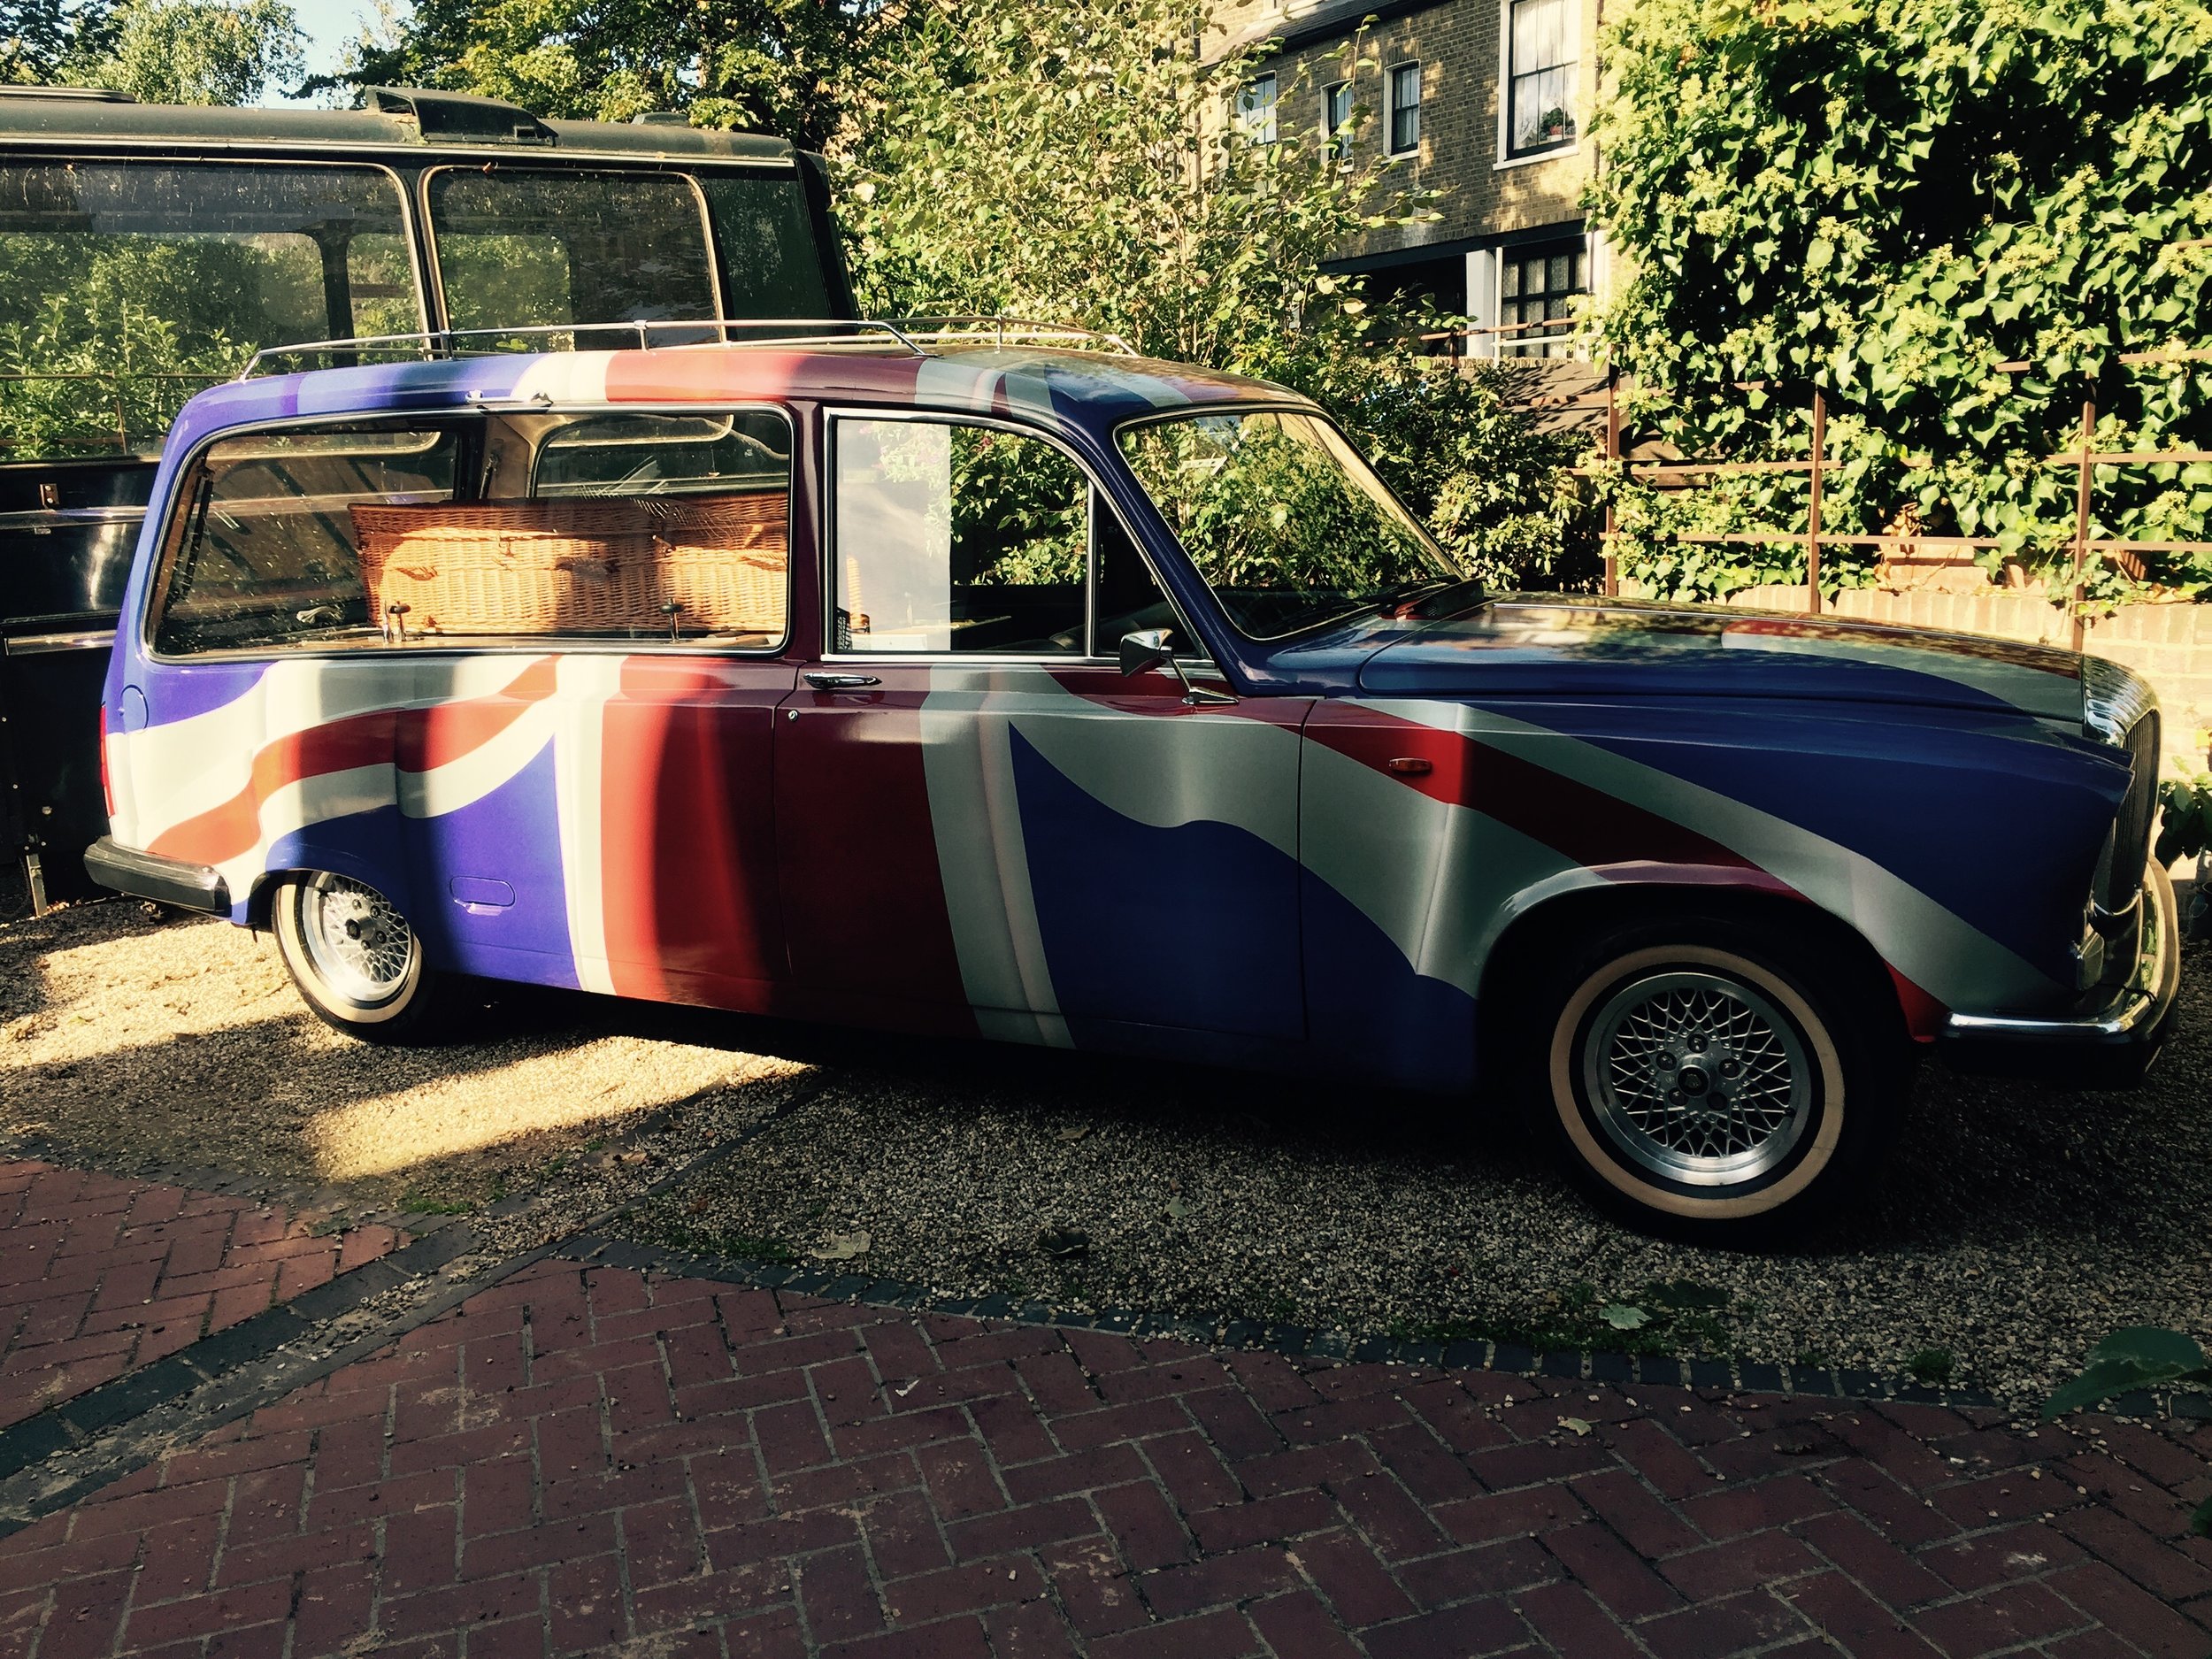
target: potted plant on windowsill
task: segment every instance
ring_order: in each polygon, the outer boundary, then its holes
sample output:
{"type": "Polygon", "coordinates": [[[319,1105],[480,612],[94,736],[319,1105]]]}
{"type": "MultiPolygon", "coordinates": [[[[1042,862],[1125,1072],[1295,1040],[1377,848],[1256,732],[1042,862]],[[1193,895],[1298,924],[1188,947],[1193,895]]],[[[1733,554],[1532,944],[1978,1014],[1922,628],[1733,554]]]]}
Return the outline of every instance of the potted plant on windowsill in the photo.
{"type": "Polygon", "coordinates": [[[1554,107],[1540,118],[1539,126],[1544,142],[1563,142],[1572,137],[1573,132],[1571,118],[1563,108],[1554,107]]]}

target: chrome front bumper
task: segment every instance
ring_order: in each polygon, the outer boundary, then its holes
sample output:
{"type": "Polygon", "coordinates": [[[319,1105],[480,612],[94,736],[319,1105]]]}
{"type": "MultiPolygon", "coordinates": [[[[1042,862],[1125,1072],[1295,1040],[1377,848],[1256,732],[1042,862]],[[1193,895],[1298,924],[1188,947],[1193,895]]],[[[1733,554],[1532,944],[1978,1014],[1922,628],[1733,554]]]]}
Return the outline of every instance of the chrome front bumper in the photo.
{"type": "Polygon", "coordinates": [[[2048,1018],[1951,1013],[1942,1032],[1946,1052],[1958,1064],[1986,1061],[1992,1050],[2030,1049],[2037,1051],[2039,1066],[2053,1058],[2052,1047],[2125,1056],[2118,1081],[2132,1081],[2147,1067],[2162,1040],[2180,979],[2180,930],[2176,895],[2166,872],[2154,862],[2147,866],[2134,965],[2099,1007],[2070,1017],[2048,1018]]]}

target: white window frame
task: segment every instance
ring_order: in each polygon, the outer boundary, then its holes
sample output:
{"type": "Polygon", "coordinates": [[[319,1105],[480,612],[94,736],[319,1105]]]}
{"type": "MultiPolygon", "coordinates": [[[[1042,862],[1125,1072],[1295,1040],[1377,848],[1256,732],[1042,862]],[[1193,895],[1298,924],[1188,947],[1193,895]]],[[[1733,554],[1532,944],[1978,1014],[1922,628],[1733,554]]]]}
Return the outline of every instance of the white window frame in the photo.
{"type": "Polygon", "coordinates": [[[1233,119],[1240,138],[1248,145],[1273,145],[1279,140],[1279,81],[1276,71],[1269,70],[1255,75],[1237,90],[1233,119]],[[1263,86],[1266,91],[1263,104],[1257,96],[1263,86]]]}
{"type": "Polygon", "coordinates": [[[1385,155],[1392,159],[1419,156],[1422,138],[1421,115],[1425,99],[1423,81],[1424,64],[1419,59],[1409,59],[1392,64],[1385,71],[1386,127],[1384,134],[1385,155]],[[1403,108],[1398,97],[1402,77],[1409,70],[1415,96],[1411,104],[1415,116],[1415,134],[1412,145],[1400,149],[1397,141],[1399,117],[1403,108]]]}
{"type": "Polygon", "coordinates": [[[1324,142],[1340,167],[1348,170],[1354,164],[1354,114],[1356,107],[1352,80],[1348,79],[1326,84],[1323,88],[1322,129],[1324,142]],[[1340,120],[1336,118],[1336,105],[1340,96],[1344,111],[1340,120]]]}
{"type": "MultiPolygon", "coordinates": [[[[1580,150],[1586,121],[1577,114],[1574,136],[1566,142],[1517,154],[1511,151],[1512,35],[1513,0],[1500,0],[1497,81],[1498,89],[1494,170],[1502,170],[1542,163],[1576,155],[1580,150]]],[[[1584,53],[1583,8],[1578,0],[1568,0],[1569,23],[1569,47],[1573,54],[1575,102],[1580,101],[1584,53]]]]}

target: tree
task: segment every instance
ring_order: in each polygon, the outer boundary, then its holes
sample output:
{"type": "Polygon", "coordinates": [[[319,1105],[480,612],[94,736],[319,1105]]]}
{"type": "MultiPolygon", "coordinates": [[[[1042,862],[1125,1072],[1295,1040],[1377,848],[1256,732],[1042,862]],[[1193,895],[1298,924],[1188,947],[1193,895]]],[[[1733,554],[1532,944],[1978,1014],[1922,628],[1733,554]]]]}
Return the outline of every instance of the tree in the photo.
{"type": "Polygon", "coordinates": [[[1312,393],[1351,431],[1417,512],[1440,518],[1446,537],[1495,576],[1555,575],[1570,542],[1562,466],[1577,442],[1540,434],[1504,406],[1498,382],[1416,354],[1400,326],[1371,315],[1354,280],[1329,274],[1324,265],[1368,228],[1423,216],[1425,201],[1389,164],[1348,175],[1319,145],[1248,142],[1227,114],[1260,59],[1256,50],[1214,56],[1203,0],[946,0],[925,7],[845,84],[851,141],[836,156],[841,204],[864,305],[879,315],[990,314],[1076,322],[1118,335],[1147,355],[1256,373],[1312,393]]]}
{"type": "Polygon", "coordinates": [[[271,81],[297,81],[303,71],[303,39],[293,8],[284,0],[0,0],[0,80],[13,83],[102,87],[128,93],[140,101],[193,104],[242,104],[255,100],[271,81]]]}
{"type": "MultiPolygon", "coordinates": [[[[1824,485],[1825,527],[1852,533],[1900,526],[2002,539],[2001,556],[2053,553],[2073,535],[2073,475],[2046,457],[2077,445],[2083,396],[2095,396],[2098,450],[2202,449],[2212,443],[2212,364],[2177,360],[2150,372],[2128,372],[2123,354],[2203,348],[2201,323],[2212,281],[2212,11],[2144,0],[1640,0],[1606,33],[1605,58],[1616,88],[1594,130],[1606,160],[1588,206],[1632,271],[1602,319],[1608,350],[1645,388],[1630,412],[1692,456],[1761,460],[1809,453],[1801,411],[1813,388],[1828,394],[1833,469],[1824,485]]],[[[2212,540],[2212,466],[2165,464],[2100,472],[2096,532],[2163,541],[2212,540]]],[[[1623,523],[1658,555],[1670,526],[1803,527],[1803,478],[1753,473],[1670,503],[1631,494],[1623,523]]],[[[1770,572],[1751,550],[1729,559],[1673,550],[1662,583],[1694,590],[1770,572]]],[[[2152,576],[2195,593],[2212,588],[2212,557],[2154,554],[2152,576]]]]}
{"type": "Polygon", "coordinates": [[[103,51],[78,57],[67,70],[74,79],[128,92],[142,102],[210,105],[240,105],[256,101],[268,84],[298,83],[305,69],[303,39],[292,5],[281,0],[128,0],[112,12],[103,51]]]}
{"type": "Polygon", "coordinates": [[[812,150],[825,147],[836,127],[837,107],[829,89],[878,32],[893,26],[887,13],[863,0],[420,0],[383,42],[367,41],[342,82],[444,87],[507,99],[543,116],[618,120],[651,110],[684,110],[696,125],[773,132],[812,150]]]}

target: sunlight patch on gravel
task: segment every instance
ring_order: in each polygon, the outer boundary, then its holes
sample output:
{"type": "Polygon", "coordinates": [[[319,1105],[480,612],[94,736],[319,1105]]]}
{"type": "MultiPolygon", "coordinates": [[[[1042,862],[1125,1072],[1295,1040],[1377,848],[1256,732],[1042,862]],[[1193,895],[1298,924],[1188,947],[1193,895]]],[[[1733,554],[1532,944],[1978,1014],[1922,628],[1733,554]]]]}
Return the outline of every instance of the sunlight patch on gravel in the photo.
{"type": "Polygon", "coordinates": [[[794,1063],[748,1055],[736,1047],[737,1021],[574,995],[511,992],[464,1018],[464,1040],[417,1049],[366,1045],[327,1028],[307,1011],[267,941],[216,920],[151,921],[135,903],[86,905],[0,927],[0,1131],[113,1167],[235,1171],[303,1186],[342,1186],[362,1203],[466,1207],[529,1184],[549,1164],[571,1167],[599,1140],[628,1133],[649,1112],[723,1085],[737,1089],[802,1071],[794,1063]]]}

